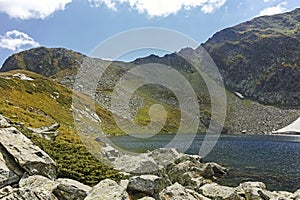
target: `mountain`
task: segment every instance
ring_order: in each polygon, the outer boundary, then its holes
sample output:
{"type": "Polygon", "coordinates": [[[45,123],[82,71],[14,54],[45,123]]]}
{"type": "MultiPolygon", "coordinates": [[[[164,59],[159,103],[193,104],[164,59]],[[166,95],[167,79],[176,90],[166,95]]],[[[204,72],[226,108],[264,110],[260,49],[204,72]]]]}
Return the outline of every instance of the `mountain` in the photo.
{"type": "MultiPolygon", "coordinates": [[[[208,127],[211,114],[210,96],[206,84],[193,65],[197,65],[214,80],[213,75],[205,67],[205,61],[201,60],[201,53],[203,48],[208,52],[215,62],[223,78],[227,91],[227,116],[224,130],[233,133],[267,133],[281,128],[295,121],[300,113],[298,107],[300,103],[299,95],[300,87],[300,71],[299,18],[300,8],[290,12],[272,16],[263,16],[230,28],[225,29],[217,33],[205,43],[200,45],[198,49],[185,48],[176,53],[169,54],[162,57],[151,55],[147,57],[138,59],[129,63],[116,61],[112,62],[98,59],[94,59],[73,51],[60,48],[49,48],[41,47],[14,54],[7,59],[0,70],[2,72],[14,69],[21,69],[31,71],[53,79],[62,84],[72,89],[77,71],[86,58],[94,67],[100,67],[109,63],[109,67],[104,74],[98,85],[95,97],[96,102],[105,110],[115,113],[118,110],[111,110],[111,96],[118,80],[131,69],[139,65],[150,63],[156,63],[171,66],[183,75],[190,83],[197,96],[200,107],[200,121],[199,132],[205,131],[208,127]],[[193,63],[187,62],[180,54],[188,57],[193,63]]],[[[180,109],[176,97],[172,91],[156,85],[148,85],[137,90],[130,103],[131,112],[122,117],[126,119],[136,116],[135,120],[138,124],[145,125],[149,123],[148,109],[150,105],[158,103],[164,105],[169,114],[166,125],[161,132],[176,132],[180,123],[180,109]]],[[[108,133],[117,134],[123,133],[119,129],[115,129],[112,125],[108,133]]],[[[127,88],[122,88],[124,94],[127,88]]]]}
{"type": "Polygon", "coordinates": [[[293,11],[281,14],[270,16],[262,16],[236,26],[225,29],[217,33],[201,46],[207,50],[217,65],[222,75],[227,88],[232,91],[237,91],[246,97],[265,104],[270,104],[280,106],[300,106],[300,12],[300,8],[293,11]]]}

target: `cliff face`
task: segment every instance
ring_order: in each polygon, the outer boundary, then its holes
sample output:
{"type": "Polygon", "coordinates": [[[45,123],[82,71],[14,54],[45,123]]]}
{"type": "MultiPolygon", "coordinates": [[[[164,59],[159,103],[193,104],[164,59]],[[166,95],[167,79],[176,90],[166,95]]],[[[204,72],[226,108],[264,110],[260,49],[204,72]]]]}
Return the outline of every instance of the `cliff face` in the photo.
{"type": "Polygon", "coordinates": [[[300,16],[300,8],[290,12],[272,16],[263,16],[230,28],[225,29],[217,33],[204,44],[202,46],[208,51],[220,70],[226,85],[231,91],[236,91],[247,97],[266,104],[273,104],[283,106],[299,106],[300,104],[300,16]]]}

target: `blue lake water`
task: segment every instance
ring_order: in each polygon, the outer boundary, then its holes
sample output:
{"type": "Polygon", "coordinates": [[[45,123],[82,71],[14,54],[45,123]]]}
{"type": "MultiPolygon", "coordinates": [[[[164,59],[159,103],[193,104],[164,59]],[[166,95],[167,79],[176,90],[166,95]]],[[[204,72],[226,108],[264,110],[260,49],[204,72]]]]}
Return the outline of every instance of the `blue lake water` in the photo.
{"type": "MultiPolygon", "coordinates": [[[[202,159],[205,161],[217,162],[225,166],[230,170],[228,175],[220,179],[218,183],[231,186],[236,186],[240,183],[246,181],[262,181],[266,184],[268,189],[273,190],[283,190],[294,191],[300,187],[300,136],[280,135],[273,136],[269,135],[222,135],[215,146],[209,154],[202,159]]],[[[144,139],[135,138],[127,135],[123,136],[110,137],[111,141],[117,146],[131,151],[138,152],[165,147],[175,136],[171,134],[159,134],[152,137],[144,139]]],[[[203,140],[204,136],[199,134],[195,138],[186,153],[193,154],[198,154],[203,140]]],[[[181,145],[188,141],[190,136],[186,135],[186,140],[184,136],[178,141],[178,145],[181,145]]]]}

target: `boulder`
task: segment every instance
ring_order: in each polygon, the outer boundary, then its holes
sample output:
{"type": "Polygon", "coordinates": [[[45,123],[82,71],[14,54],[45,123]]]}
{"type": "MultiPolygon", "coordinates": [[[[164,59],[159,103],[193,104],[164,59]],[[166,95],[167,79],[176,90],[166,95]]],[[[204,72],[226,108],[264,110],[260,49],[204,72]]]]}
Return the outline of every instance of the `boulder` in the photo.
{"type": "Polygon", "coordinates": [[[37,192],[42,191],[45,193],[51,194],[56,187],[57,187],[59,183],[58,183],[43,176],[37,175],[32,175],[34,176],[29,176],[25,177],[25,176],[21,179],[19,183],[19,187],[24,189],[37,192]]]}
{"type": "Polygon", "coordinates": [[[56,178],[56,165],[54,161],[43,151],[35,145],[25,136],[14,127],[4,128],[0,129],[0,143],[3,148],[2,152],[4,151],[14,158],[15,162],[23,169],[31,175],[42,175],[52,179],[56,178]]]}
{"type": "Polygon", "coordinates": [[[60,200],[57,198],[52,194],[50,194],[44,191],[33,191],[29,189],[19,188],[15,188],[10,191],[9,194],[6,195],[1,198],[1,200],[60,200]]]}
{"type": "Polygon", "coordinates": [[[92,188],[81,183],[77,181],[69,179],[59,179],[56,181],[57,185],[54,189],[53,192],[53,193],[58,199],[69,200],[84,200],[87,195],[92,188]]]}
{"type": "Polygon", "coordinates": [[[115,161],[115,160],[123,155],[125,155],[110,145],[109,144],[105,144],[105,147],[102,148],[102,152],[103,156],[109,160],[110,161],[115,161]]]}
{"type": "Polygon", "coordinates": [[[60,124],[58,123],[56,123],[49,126],[39,127],[41,128],[36,128],[24,127],[26,130],[32,133],[40,136],[48,140],[50,140],[54,141],[57,136],[58,136],[59,132],[57,130],[60,126],[60,124]]]}
{"type": "Polygon", "coordinates": [[[166,188],[160,192],[159,197],[162,200],[209,200],[209,199],[194,191],[189,189],[187,189],[178,183],[176,183],[166,188]]]}
{"type": "Polygon", "coordinates": [[[114,181],[109,179],[105,179],[95,186],[92,189],[85,199],[86,200],[130,200],[129,196],[124,187],[121,186],[114,181]]]}
{"type": "Polygon", "coordinates": [[[245,197],[246,199],[261,200],[266,200],[273,199],[276,197],[269,191],[267,191],[266,186],[264,183],[260,182],[244,182],[246,183],[242,183],[236,188],[236,192],[241,196],[245,197]]]}
{"type": "Polygon", "coordinates": [[[0,115],[0,128],[6,128],[11,126],[8,119],[7,120],[4,116],[0,115]]]}
{"type": "Polygon", "coordinates": [[[273,192],[272,193],[272,194],[275,198],[276,199],[293,200],[296,199],[293,193],[285,191],[275,191],[273,192]]]}
{"type": "Polygon", "coordinates": [[[22,170],[19,175],[9,169],[4,158],[3,154],[0,151],[0,189],[6,186],[17,183],[20,179],[20,175],[21,177],[23,173],[22,170]]]}
{"type": "Polygon", "coordinates": [[[115,168],[121,171],[129,173],[135,175],[150,174],[155,174],[159,173],[160,169],[159,165],[155,162],[153,158],[149,157],[148,156],[144,154],[140,154],[139,156],[134,156],[124,155],[116,159],[113,163],[115,168]]]}
{"type": "Polygon", "coordinates": [[[218,185],[217,183],[209,183],[211,184],[206,184],[203,186],[199,188],[200,193],[209,198],[215,199],[226,200],[240,200],[242,199],[237,193],[234,188],[229,187],[225,186],[218,185]]]}
{"type": "Polygon", "coordinates": [[[293,195],[293,199],[296,200],[300,200],[300,189],[299,189],[296,191],[295,192],[293,195]]]}
{"type": "Polygon", "coordinates": [[[170,148],[160,148],[158,149],[157,149],[147,153],[147,155],[153,159],[157,164],[163,166],[163,167],[167,167],[169,165],[173,163],[178,159],[184,155],[185,154],[179,153],[176,149],[170,148]]]}
{"type": "Polygon", "coordinates": [[[223,175],[227,174],[227,172],[228,170],[220,165],[216,163],[210,162],[211,163],[206,163],[203,165],[201,175],[206,178],[214,179],[214,180],[218,178],[223,176],[223,175]]]}
{"type": "Polygon", "coordinates": [[[130,178],[129,181],[127,188],[127,191],[131,194],[138,194],[142,196],[146,196],[157,197],[157,195],[164,187],[165,186],[163,181],[162,178],[159,177],[154,175],[143,175],[139,176],[135,176],[130,178]]]}

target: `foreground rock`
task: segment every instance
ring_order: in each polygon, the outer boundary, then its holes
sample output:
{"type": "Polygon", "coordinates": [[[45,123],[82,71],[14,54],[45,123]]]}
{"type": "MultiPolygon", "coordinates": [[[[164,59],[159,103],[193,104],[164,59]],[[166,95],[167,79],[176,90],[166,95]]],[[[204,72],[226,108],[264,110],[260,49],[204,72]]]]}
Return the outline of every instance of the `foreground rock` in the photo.
{"type": "Polygon", "coordinates": [[[16,165],[15,162],[16,162],[18,166],[25,170],[25,171],[31,175],[39,174],[47,177],[51,179],[56,179],[56,165],[52,159],[43,151],[38,147],[34,145],[30,140],[14,127],[8,128],[2,128],[0,131],[0,143],[2,147],[1,152],[7,155],[7,159],[6,162],[13,164],[11,165],[16,165]],[[8,158],[13,157],[14,159],[8,158]]]}
{"type": "Polygon", "coordinates": [[[175,184],[166,188],[159,194],[159,198],[162,200],[209,200],[209,199],[198,193],[192,190],[188,189],[177,183],[175,183],[175,184]]]}
{"type": "Polygon", "coordinates": [[[85,199],[86,200],[130,200],[128,193],[126,192],[126,188],[123,187],[118,184],[115,181],[107,179],[102,181],[99,184],[94,187],[85,199]]]}

